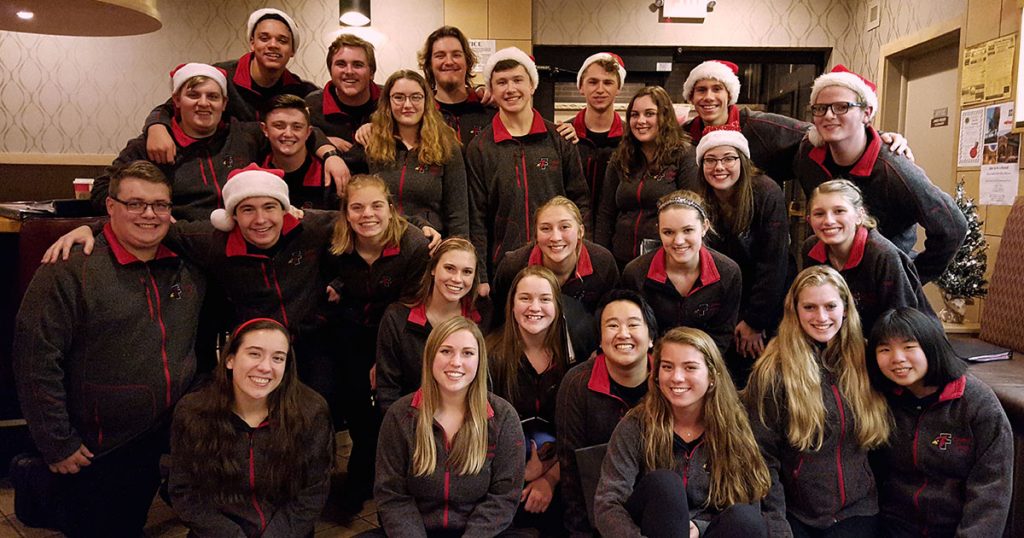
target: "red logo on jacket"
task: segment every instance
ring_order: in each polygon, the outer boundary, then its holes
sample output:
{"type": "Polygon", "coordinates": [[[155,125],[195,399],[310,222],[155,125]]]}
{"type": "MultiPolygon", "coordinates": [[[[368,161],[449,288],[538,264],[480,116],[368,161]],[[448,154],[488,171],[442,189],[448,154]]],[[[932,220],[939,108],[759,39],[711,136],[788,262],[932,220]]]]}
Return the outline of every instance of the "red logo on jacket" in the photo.
{"type": "Polygon", "coordinates": [[[941,450],[945,451],[952,442],[952,434],[948,433],[941,433],[930,443],[934,446],[936,446],[941,450]]]}

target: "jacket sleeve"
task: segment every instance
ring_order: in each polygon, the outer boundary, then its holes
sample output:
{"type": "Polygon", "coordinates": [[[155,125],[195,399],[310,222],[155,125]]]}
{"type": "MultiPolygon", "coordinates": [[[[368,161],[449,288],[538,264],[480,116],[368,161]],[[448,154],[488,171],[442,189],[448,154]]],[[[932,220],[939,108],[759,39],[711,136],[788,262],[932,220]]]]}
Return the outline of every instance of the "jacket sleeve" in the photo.
{"type": "Polygon", "coordinates": [[[378,331],[376,354],[376,378],[377,382],[376,401],[381,413],[385,414],[392,404],[401,397],[402,378],[402,358],[396,354],[402,352],[401,340],[403,320],[395,314],[396,310],[390,306],[382,318],[378,331]]]}
{"type": "Polygon", "coordinates": [[[944,193],[929,180],[921,169],[910,163],[906,163],[898,173],[899,180],[903,182],[908,192],[910,203],[914,203],[918,222],[925,231],[924,249],[914,259],[914,265],[923,284],[936,280],[944,271],[966,238],[967,228],[966,218],[948,194],[944,193]]]}
{"type": "MultiPolygon", "coordinates": [[[[763,394],[765,410],[763,422],[750,401],[746,401],[752,431],[767,465],[771,480],[771,486],[766,497],[761,500],[762,513],[768,525],[769,535],[773,538],[793,538],[793,532],[786,517],[787,510],[784,487],[781,481],[782,466],[781,460],[784,449],[788,444],[785,434],[785,424],[781,418],[781,411],[774,406],[771,394],[763,394]]],[[[749,397],[755,394],[749,384],[745,391],[749,397]]],[[[766,387],[762,392],[770,390],[766,387]]]]}
{"type": "Polygon", "coordinates": [[[71,267],[82,263],[80,253],[69,261],[53,265],[45,264],[39,267],[25,294],[17,316],[13,345],[13,372],[22,411],[34,442],[48,464],[62,461],[79,449],[84,442],[71,423],[67,403],[67,394],[64,382],[66,364],[81,313],[83,299],[81,285],[71,267]]]}
{"type": "Polygon", "coordinates": [[[95,178],[90,197],[94,211],[100,214],[106,214],[106,199],[108,195],[110,178],[114,171],[135,160],[149,160],[146,151],[146,135],[142,134],[128,142],[115,159],[105,170],[103,174],[95,178]]]}
{"type": "Polygon", "coordinates": [[[182,465],[175,463],[176,448],[184,443],[190,443],[196,440],[185,438],[183,423],[188,412],[187,406],[180,404],[175,410],[171,433],[171,463],[168,481],[168,492],[175,511],[179,518],[190,529],[190,534],[199,537],[233,537],[242,538],[246,536],[241,527],[221,512],[207,499],[194,490],[189,473],[184,470],[182,465]]]}
{"type": "Polygon", "coordinates": [[[737,317],[739,310],[742,291],[742,277],[738,267],[734,265],[719,283],[723,286],[721,296],[721,306],[717,312],[708,322],[708,332],[724,355],[732,346],[733,340],[733,332],[737,322],[737,317]]]}
{"type": "Polygon", "coordinates": [[[580,210],[584,223],[592,221],[592,208],[589,191],[585,177],[578,149],[570,142],[564,139],[552,129],[550,134],[559,146],[562,157],[563,167],[564,188],[566,193],[566,197],[573,201],[580,210]]]}
{"type": "Polygon", "coordinates": [[[481,283],[489,283],[487,271],[489,251],[487,218],[494,218],[483,168],[484,163],[480,140],[475,138],[466,149],[466,159],[467,185],[469,208],[469,225],[470,239],[476,248],[478,261],[477,268],[481,283]]]}
{"type": "Polygon", "coordinates": [[[374,487],[374,496],[382,526],[388,537],[399,538],[426,538],[427,534],[423,520],[412,494],[408,491],[406,479],[411,467],[411,456],[413,448],[406,437],[402,434],[400,421],[404,411],[392,407],[385,416],[380,431],[376,460],[376,477],[374,487]]]}
{"type": "Polygon", "coordinates": [[[878,296],[878,304],[881,312],[893,308],[900,308],[905,307],[920,308],[918,301],[918,289],[920,285],[916,276],[908,274],[901,261],[902,252],[893,247],[891,254],[880,258],[875,271],[874,279],[878,296]]]}
{"type": "Polygon", "coordinates": [[[575,450],[585,447],[585,425],[587,420],[586,399],[582,392],[584,385],[582,379],[578,379],[582,372],[574,369],[569,372],[559,388],[556,409],[556,426],[558,434],[557,450],[560,467],[560,481],[565,504],[564,523],[571,536],[588,536],[593,533],[588,520],[587,511],[576,463],[575,450]]]}
{"type": "MultiPolygon", "coordinates": [[[[406,274],[401,275],[404,279],[404,283],[401,298],[410,298],[415,296],[419,289],[423,275],[426,271],[430,258],[430,249],[425,238],[416,243],[407,265],[406,274]]],[[[422,236],[422,231],[418,229],[412,232],[422,236]]],[[[411,233],[408,229],[406,233],[411,233]]]]}
{"type": "Polygon", "coordinates": [[[616,427],[609,442],[608,449],[602,466],[601,477],[596,490],[594,502],[595,522],[598,530],[602,536],[629,537],[641,537],[640,528],[636,525],[625,506],[633,491],[642,466],[641,457],[642,450],[641,435],[638,421],[632,416],[621,421],[616,427]]]}
{"type": "Polygon", "coordinates": [[[443,212],[442,216],[446,227],[446,237],[460,236],[469,239],[470,225],[467,179],[466,167],[461,149],[458,145],[453,143],[452,156],[446,164],[442,181],[442,196],[443,212]]]}
{"type": "Polygon", "coordinates": [[[759,146],[764,148],[764,156],[755,164],[780,184],[795,177],[794,161],[804,137],[811,124],[775,113],[750,112],[744,123],[743,133],[750,141],[751,146],[759,146]]]}
{"type": "MultiPolygon", "coordinates": [[[[518,415],[510,404],[494,396],[493,401],[496,414],[492,420],[500,419],[497,429],[497,438],[493,440],[494,446],[494,458],[491,463],[491,481],[488,493],[468,516],[464,536],[469,537],[491,537],[499,534],[510,526],[518,506],[522,491],[525,471],[524,446],[524,436],[518,415]]],[[[488,440],[489,445],[493,442],[488,440]]]]}
{"type": "Polygon", "coordinates": [[[596,211],[594,242],[610,250],[617,212],[616,195],[620,179],[621,171],[617,160],[613,159],[607,166],[601,190],[602,195],[599,201],[599,206],[596,211]]]}
{"type": "MultiPolygon", "coordinates": [[[[1000,536],[1003,532],[1009,511],[1012,490],[1013,440],[1012,430],[1002,406],[989,388],[985,385],[984,394],[977,400],[982,401],[980,410],[972,419],[971,428],[976,442],[975,463],[967,477],[964,495],[965,502],[960,523],[954,536],[961,538],[980,536],[1000,536]]],[[[975,378],[968,377],[968,383],[982,383],[975,378]]]]}
{"type": "Polygon", "coordinates": [[[207,219],[206,221],[177,221],[170,226],[168,233],[163,242],[169,248],[204,270],[213,269],[213,261],[215,257],[216,240],[215,229],[207,219]]]}
{"type": "Polygon", "coordinates": [[[174,111],[172,98],[155,107],[149,114],[146,119],[144,124],[143,133],[149,129],[152,125],[159,124],[165,126],[170,132],[174,111]]]}
{"type": "Polygon", "coordinates": [[[326,504],[330,488],[330,471],[334,456],[334,434],[326,402],[318,395],[309,393],[305,397],[315,399],[317,411],[308,434],[306,448],[311,466],[306,473],[304,485],[295,498],[275,511],[261,536],[265,538],[286,538],[310,535],[314,530],[315,524],[326,504]]]}
{"type": "Polygon", "coordinates": [[[750,231],[753,235],[753,257],[755,281],[751,287],[751,293],[745,312],[740,312],[740,319],[746,322],[751,328],[760,331],[773,327],[781,317],[789,252],[789,233],[783,192],[778,188],[769,187],[762,194],[761,200],[755,200],[755,210],[758,218],[752,222],[750,231]]]}

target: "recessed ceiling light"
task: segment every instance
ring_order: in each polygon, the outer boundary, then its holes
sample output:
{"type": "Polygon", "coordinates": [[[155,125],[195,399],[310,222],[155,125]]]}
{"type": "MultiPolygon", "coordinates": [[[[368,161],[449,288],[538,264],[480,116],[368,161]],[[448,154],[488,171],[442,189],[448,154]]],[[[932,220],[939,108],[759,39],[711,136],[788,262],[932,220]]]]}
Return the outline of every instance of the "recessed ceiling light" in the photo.
{"type": "Polygon", "coordinates": [[[23,20],[30,20],[34,17],[34,13],[30,11],[24,10],[16,12],[17,17],[23,20]]]}

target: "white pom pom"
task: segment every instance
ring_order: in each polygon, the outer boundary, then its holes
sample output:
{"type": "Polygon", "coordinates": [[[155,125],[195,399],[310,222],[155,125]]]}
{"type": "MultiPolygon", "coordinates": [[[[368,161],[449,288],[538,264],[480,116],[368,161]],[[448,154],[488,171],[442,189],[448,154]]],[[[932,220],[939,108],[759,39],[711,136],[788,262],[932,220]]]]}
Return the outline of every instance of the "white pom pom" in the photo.
{"type": "Polygon", "coordinates": [[[221,231],[228,232],[234,228],[235,222],[233,218],[227,214],[227,212],[223,209],[216,209],[211,213],[210,218],[211,224],[217,229],[221,231]]]}

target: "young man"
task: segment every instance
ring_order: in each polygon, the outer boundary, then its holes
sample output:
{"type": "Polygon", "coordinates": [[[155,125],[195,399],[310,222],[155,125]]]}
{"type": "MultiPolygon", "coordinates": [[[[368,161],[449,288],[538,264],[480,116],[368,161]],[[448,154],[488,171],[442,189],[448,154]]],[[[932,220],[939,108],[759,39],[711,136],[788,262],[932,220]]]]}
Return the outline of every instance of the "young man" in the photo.
{"type": "MultiPolygon", "coordinates": [[[[227,107],[224,113],[225,118],[235,118],[241,121],[259,121],[259,112],[266,102],[277,95],[288,94],[303,97],[317,89],[315,85],[302,79],[285,68],[299,46],[299,36],[295,32],[295,23],[289,15],[277,9],[263,8],[252,12],[247,21],[246,34],[249,40],[249,52],[237,60],[222,62],[213,65],[227,72],[231,82],[227,89],[227,107]]],[[[150,160],[159,164],[174,162],[176,148],[170,134],[170,123],[176,112],[172,103],[168,102],[155,108],[147,119],[145,126],[147,137],[147,153],[150,160]]]]}
{"type": "Polygon", "coordinates": [[[30,283],[17,318],[13,354],[15,378],[20,402],[34,442],[55,475],[57,497],[68,517],[61,530],[71,536],[141,536],[150,504],[160,482],[159,462],[173,405],[190,389],[196,368],[194,349],[197,320],[206,286],[203,276],[162,244],[170,224],[171,186],[166,177],[152,163],[136,160],[112,174],[106,208],[110,218],[89,257],[76,250],[66,263],[41,266],[30,283]]]}
{"type": "Polygon", "coordinates": [[[455,130],[464,147],[468,146],[476,135],[489,125],[495,113],[495,109],[484,105],[471,84],[472,71],[477,62],[476,54],[470,49],[468,40],[461,30],[452,26],[442,26],[429,35],[423,48],[419,54],[420,65],[429,86],[433,87],[435,100],[447,124],[455,130]]]}
{"type": "MultiPolygon", "coordinates": [[[[619,56],[609,52],[600,52],[587,58],[578,72],[577,85],[580,92],[586,99],[587,106],[576,115],[571,123],[579,140],[577,147],[579,151],[592,207],[600,207],[601,190],[608,162],[623,135],[623,122],[614,108],[615,99],[621,90],[627,73],[623,61],[619,56]]],[[[593,223],[586,223],[590,228],[593,223]]]]}
{"type": "Polygon", "coordinates": [[[337,198],[331,196],[332,192],[325,188],[323,167],[319,159],[314,159],[313,141],[311,137],[310,115],[304,99],[291,95],[280,95],[270,100],[262,113],[263,119],[260,124],[261,130],[269,142],[270,151],[263,161],[263,168],[284,170],[284,180],[288,187],[289,196],[293,205],[302,209],[329,209],[337,208],[337,198]]]}
{"type": "Polygon", "coordinates": [[[811,103],[814,125],[801,145],[794,167],[806,195],[822,183],[835,178],[848,178],[861,189],[868,211],[878,222],[878,231],[914,260],[914,265],[923,284],[939,278],[965,239],[967,228],[966,220],[949,195],[937,188],[921,169],[907,159],[900,158],[882,144],[882,139],[871,123],[878,110],[878,102],[874,84],[838,64],[832,71],[817,78],[812,88],[811,103]],[[912,249],[917,240],[917,223],[925,229],[924,251],[917,253],[912,249]]]}
{"type": "Polygon", "coordinates": [[[470,234],[477,248],[481,272],[481,296],[489,293],[488,275],[492,275],[505,252],[514,250],[532,239],[530,227],[535,209],[556,195],[566,196],[578,206],[586,223],[590,218],[590,203],[577,149],[558,134],[554,124],[544,120],[532,106],[532,97],[538,82],[538,73],[533,60],[519,48],[511,47],[499,51],[491,56],[484,69],[485,79],[500,110],[489,125],[466,149],[467,178],[470,198],[470,234]]]}

